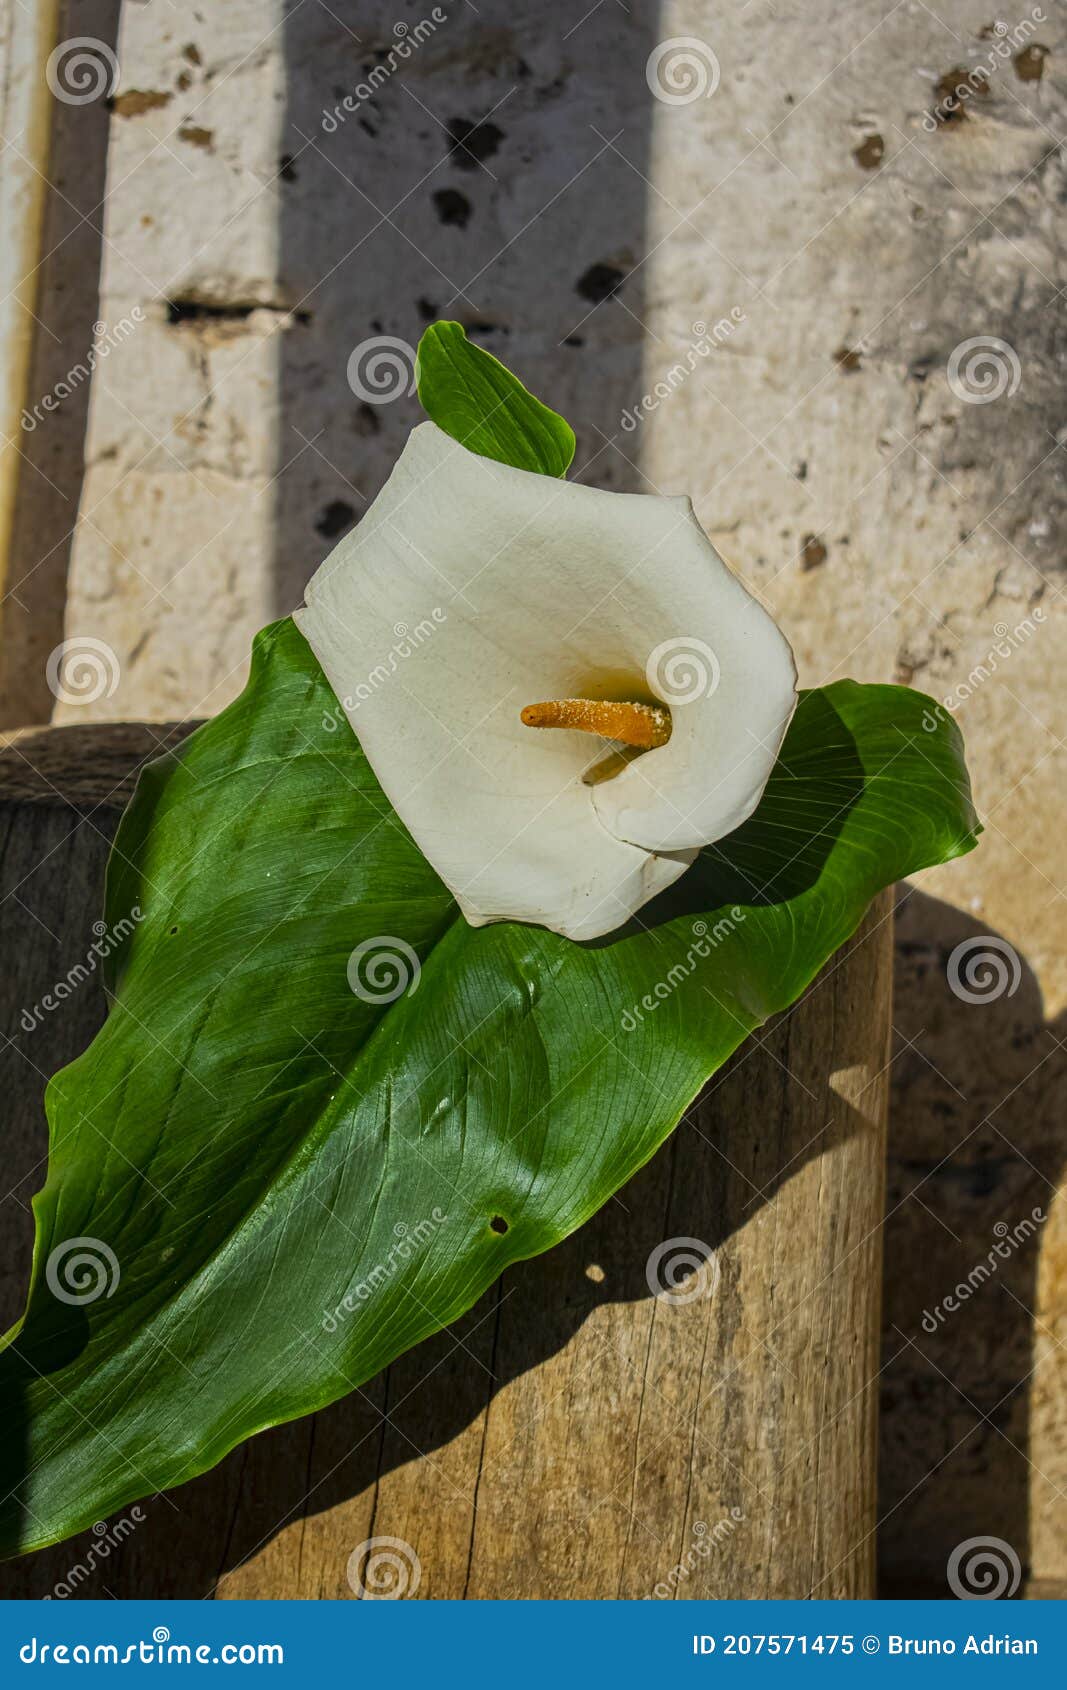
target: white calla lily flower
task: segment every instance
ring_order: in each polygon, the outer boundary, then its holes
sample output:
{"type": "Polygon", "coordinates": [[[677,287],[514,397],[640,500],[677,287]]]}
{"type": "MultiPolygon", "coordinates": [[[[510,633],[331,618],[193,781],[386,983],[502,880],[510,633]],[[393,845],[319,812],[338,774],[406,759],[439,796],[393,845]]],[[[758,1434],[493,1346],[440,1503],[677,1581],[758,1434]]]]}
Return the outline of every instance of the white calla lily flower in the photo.
{"type": "Polygon", "coordinates": [[[611,493],[509,467],[466,450],[431,422],[415,428],[388,482],[356,529],[336,547],[313,578],[296,618],[338,696],[387,797],[471,924],[510,919],[540,924],[575,940],[610,933],[685,872],[701,848],[733,830],[753,812],[772,769],[794,707],[796,672],[790,647],[772,619],[723,563],[698,525],[689,498],[611,493]]]}

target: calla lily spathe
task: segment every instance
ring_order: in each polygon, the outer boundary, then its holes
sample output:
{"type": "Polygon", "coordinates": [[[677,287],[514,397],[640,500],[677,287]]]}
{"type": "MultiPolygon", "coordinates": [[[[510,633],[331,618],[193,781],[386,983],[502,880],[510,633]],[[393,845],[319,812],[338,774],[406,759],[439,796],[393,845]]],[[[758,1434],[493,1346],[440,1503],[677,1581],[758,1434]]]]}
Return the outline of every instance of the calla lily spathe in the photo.
{"type": "Polygon", "coordinates": [[[415,428],[389,480],[357,528],[336,547],[313,578],[296,621],[315,652],[388,798],[472,925],[508,918],[541,924],[574,940],[610,933],[685,872],[700,848],[735,829],[756,808],[795,705],[795,665],[778,626],[723,563],[698,525],[688,498],[611,493],[510,467],[469,452],[431,422],[415,428]],[[520,719],[525,706],[562,699],[659,701],[670,710],[670,738],[590,785],[586,776],[611,747],[581,731],[532,729],[520,719]],[[407,657],[390,661],[400,627],[427,630],[407,657]]]}

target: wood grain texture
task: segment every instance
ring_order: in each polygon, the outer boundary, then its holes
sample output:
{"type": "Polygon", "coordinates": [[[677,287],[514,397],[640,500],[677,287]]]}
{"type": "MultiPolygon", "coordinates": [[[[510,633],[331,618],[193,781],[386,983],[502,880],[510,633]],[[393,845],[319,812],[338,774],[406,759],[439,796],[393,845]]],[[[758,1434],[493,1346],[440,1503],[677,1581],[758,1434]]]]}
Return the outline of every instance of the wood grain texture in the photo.
{"type": "MultiPolygon", "coordinates": [[[[367,1538],[400,1538],[419,1557],[418,1597],[860,1597],[874,1594],[875,1423],[892,918],[885,896],[801,1002],[746,1045],[707,1089],[662,1152],[581,1231],[548,1255],[515,1268],[464,1318],[327,1411],[251,1440],[199,1481],[146,1502],[110,1527],[0,1568],[0,1595],[349,1597],[348,1558],[367,1538]],[[701,1294],[675,1304],[652,1295],[646,1271],[654,1249],[674,1239],[698,1240],[707,1265],[678,1289],[701,1294]]],[[[0,753],[0,929],[11,964],[3,979],[8,1173],[0,1227],[0,1284],[6,1320],[18,1314],[33,1236],[27,1200],[44,1176],[43,1080],[84,1046],[105,1013],[96,979],[27,1032],[22,1015],[88,950],[119,793],[160,728],[123,727],[36,734],[28,759],[45,783],[27,803],[10,800],[28,778],[0,753]]]]}

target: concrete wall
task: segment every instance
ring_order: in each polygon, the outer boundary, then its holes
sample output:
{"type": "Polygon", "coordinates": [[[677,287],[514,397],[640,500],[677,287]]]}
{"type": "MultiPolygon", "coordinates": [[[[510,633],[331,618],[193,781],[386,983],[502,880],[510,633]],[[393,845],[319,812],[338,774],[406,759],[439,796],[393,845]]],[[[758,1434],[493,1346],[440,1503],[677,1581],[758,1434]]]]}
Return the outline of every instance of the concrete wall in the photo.
{"type": "MultiPolygon", "coordinates": [[[[121,77],[111,107],[105,204],[70,240],[99,225],[100,279],[90,259],[66,273],[65,354],[85,352],[74,323],[135,324],[93,374],[80,515],[70,560],[33,625],[53,635],[60,591],[67,639],[106,647],[97,697],[60,706],[61,717],[171,716],[217,708],[239,688],[252,631],[296,602],[304,579],[380,487],[417,412],[404,380],[387,403],[354,350],[386,336],[411,348],[426,320],[450,314],[571,417],[580,435],[580,474],[599,485],[689,492],[717,545],[787,627],[808,684],[844,675],[914,684],[948,702],[966,733],[986,834],[979,852],[902,893],[886,1295],[882,1553],[888,1587],[943,1591],[948,1553],[965,1536],[1003,1537],[1033,1578],[1067,1578],[1063,1417],[1066,1219],[1055,1194],[1063,1162],[1067,958],[1062,833],[1064,674],[1063,131],[1067,108],[1067,31],[1055,0],[993,20],[978,0],[664,4],[404,4],[209,0],[189,14],[126,1],[117,40],[121,77]],[[1035,1208],[1046,1218],[948,1318],[929,1314],[1035,1208]],[[955,947],[991,950],[1004,983],[968,988],[955,947]]],[[[7,654],[8,715],[44,713],[41,639],[7,654]]],[[[57,113],[88,149],[104,108],[89,103],[57,113]]],[[[35,523],[23,521],[19,570],[36,576],[35,523]]],[[[73,397],[48,425],[71,427],[73,397]]]]}

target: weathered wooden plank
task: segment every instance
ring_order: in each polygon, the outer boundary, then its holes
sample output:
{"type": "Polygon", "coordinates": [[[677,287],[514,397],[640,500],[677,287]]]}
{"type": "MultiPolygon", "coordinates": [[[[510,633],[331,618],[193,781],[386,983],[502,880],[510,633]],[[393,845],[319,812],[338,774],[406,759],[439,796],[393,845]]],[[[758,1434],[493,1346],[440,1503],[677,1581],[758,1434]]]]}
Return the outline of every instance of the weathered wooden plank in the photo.
{"type": "MultiPolygon", "coordinates": [[[[134,1529],[94,1533],[0,1569],[3,1595],[346,1597],[350,1554],[368,1538],[399,1538],[419,1558],[419,1597],[860,1596],[873,1594],[876,1393],[891,925],[887,896],[800,1003],[745,1047],[711,1085],[662,1153],[590,1223],[553,1253],[515,1269],[465,1318],[323,1413],[250,1441],[204,1478],[125,1514],[134,1529]],[[651,1295],[649,1259],[668,1240],[699,1240],[708,1261],[691,1300],[673,1304],[651,1295]]],[[[27,1199],[44,1175],[43,1079],[85,1045],[105,1011],[95,978],[27,1032],[21,1017],[87,952],[119,796],[165,729],[126,725],[38,732],[0,750],[0,929],[11,964],[3,981],[9,1185],[0,1232],[0,1283],[7,1319],[16,1315],[32,1238],[27,1199]]]]}

